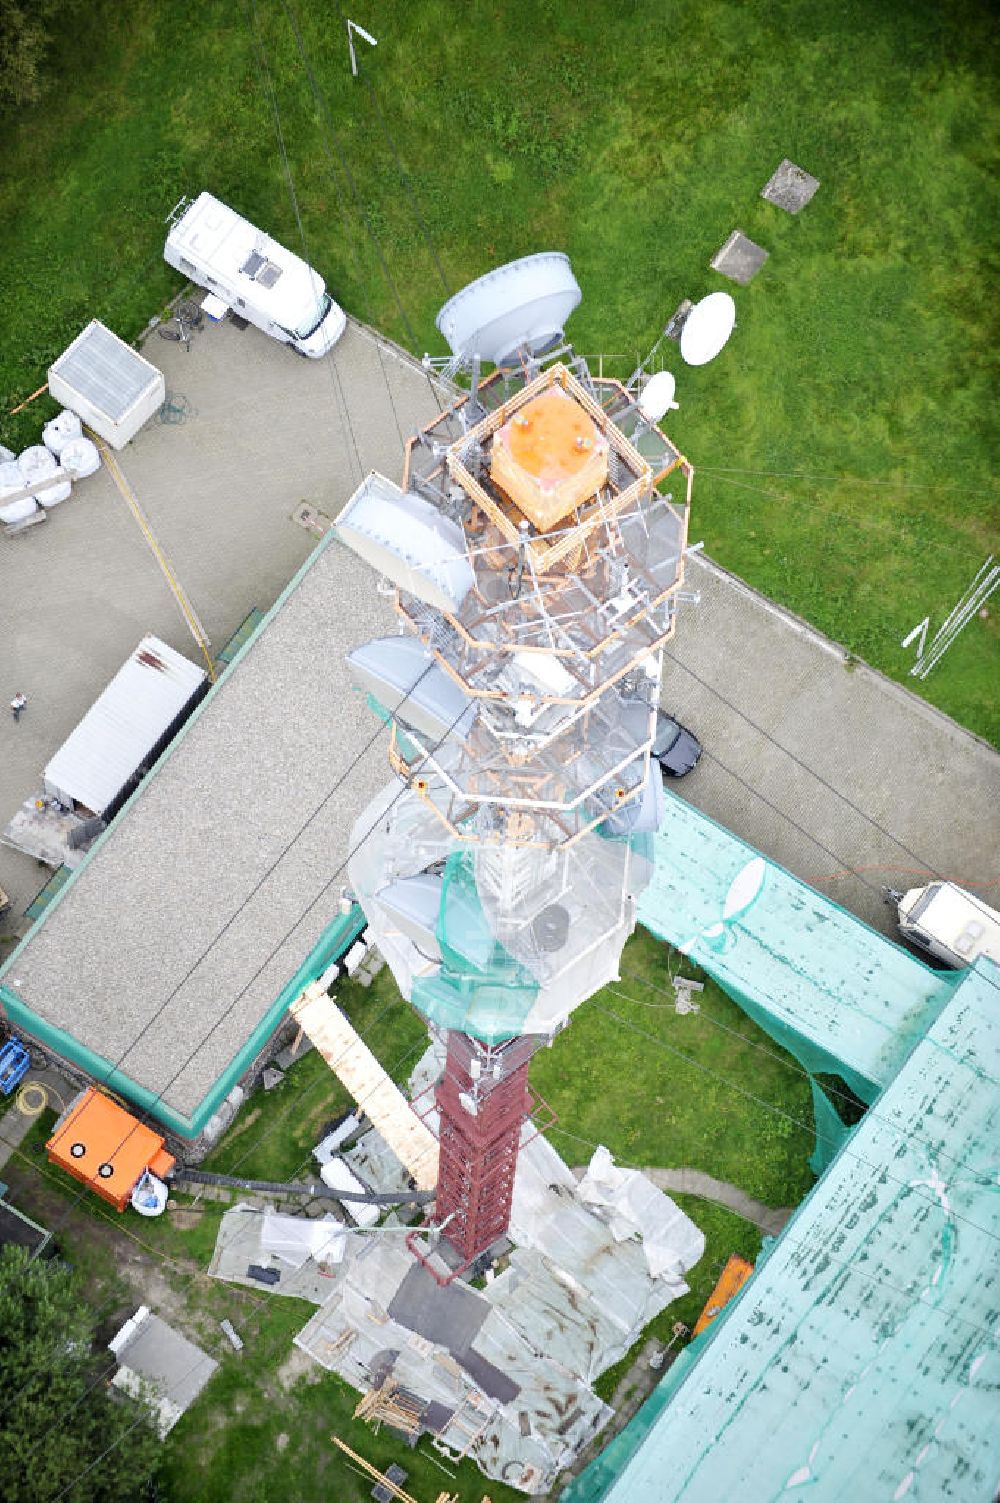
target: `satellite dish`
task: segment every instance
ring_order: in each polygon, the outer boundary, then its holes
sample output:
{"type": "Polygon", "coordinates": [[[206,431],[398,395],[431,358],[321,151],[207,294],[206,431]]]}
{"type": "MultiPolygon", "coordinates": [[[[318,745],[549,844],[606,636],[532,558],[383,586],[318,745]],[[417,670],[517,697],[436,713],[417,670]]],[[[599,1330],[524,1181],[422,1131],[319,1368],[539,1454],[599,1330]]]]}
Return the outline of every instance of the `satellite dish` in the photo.
{"type": "Polygon", "coordinates": [[[716,292],[705,297],[691,310],[684,324],[680,338],[680,349],[682,357],[688,365],[699,366],[708,363],[718,355],[728,340],[735,325],[736,312],[734,300],[727,292],[716,292]]]}
{"type": "Polygon", "coordinates": [[[562,341],[565,322],[583,298],[565,253],[545,252],[514,260],[485,274],[450,298],[437,315],[436,324],[455,356],[479,358],[500,365],[507,363],[523,348],[536,357],[562,341]]]}
{"type": "Polygon", "coordinates": [[[664,370],[653,375],[643,389],[638,401],[639,411],[648,422],[655,424],[671,409],[676,410],[679,405],[674,399],[676,384],[675,378],[671,372],[664,370]]]}

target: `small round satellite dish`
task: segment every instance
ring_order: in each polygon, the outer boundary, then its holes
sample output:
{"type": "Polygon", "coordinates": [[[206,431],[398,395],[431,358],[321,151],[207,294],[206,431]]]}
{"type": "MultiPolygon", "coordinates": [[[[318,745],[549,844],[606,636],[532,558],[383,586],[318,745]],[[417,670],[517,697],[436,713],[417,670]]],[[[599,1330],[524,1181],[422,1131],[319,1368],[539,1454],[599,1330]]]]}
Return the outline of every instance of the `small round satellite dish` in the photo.
{"type": "Polygon", "coordinates": [[[648,422],[656,424],[668,410],[677,409],[679,405],[674,399],[676,387],[675,377],[671,372],[664,370],[653,375],[643,389],[638,401],[639,411],[648,422]]]}
{"type": "Polygon", "coordinates": [[[736,310],[734,301],[728,293],[717,292],[704,297],[690,312],[684,324],[680,339],[680,351],[683,359],[688,365],[699,366],[708,363],[718,355],[727,342],[735,325],[736,310]]]}
{"type": "Polygon", "coordinates": [[[564,325],[583,297],[565,253],[543,252],[516,260],[496,268],[465,287],[446,302],[437,315],[436,324],[455,356],[475,356],[498,365],[509,363],[520,349],[537,356],[562,341],[564,325]]]}
{"type": "Polygon", "coordinates": [[[562,905],[555,903],[549,905],[536,916],[531,925],[531,932],[540,949],[546,952],[553,952],[562,948],[567,940],[570,923],[569,911],[562,905]]]}

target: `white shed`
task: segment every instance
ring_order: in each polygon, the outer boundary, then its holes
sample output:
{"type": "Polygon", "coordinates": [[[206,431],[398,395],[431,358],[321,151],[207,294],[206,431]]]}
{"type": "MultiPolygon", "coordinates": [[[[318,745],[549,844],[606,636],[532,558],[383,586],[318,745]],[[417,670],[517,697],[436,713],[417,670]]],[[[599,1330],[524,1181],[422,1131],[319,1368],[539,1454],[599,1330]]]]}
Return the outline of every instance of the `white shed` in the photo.
{"type": "Polygon", "coordinates": [[[165,401],[165,384],[162,372],[97,320],[93,320],[47,371],[50,396],[75,413],[95,432],[115,449],[122,449],[165,401]]]}
{"type": "Polygon", "coordinates": [[[202,693],[206,680],[205,672],[154,636],[145,637],[44,769],[44,791],[69,807],[79,807],[109,819],[132,791],[144,767],[156,759],[202,693]]]}
{"type": "Polygon", "coordinates": [[[108,1344],[120,1364],[111,1381],[114,1386],[134,1397],[146,1400],[151,1407],[162,1440],[195,1400],[218,1366],[216,1361],[144,1306],[140,1307],[108,1344]]]}

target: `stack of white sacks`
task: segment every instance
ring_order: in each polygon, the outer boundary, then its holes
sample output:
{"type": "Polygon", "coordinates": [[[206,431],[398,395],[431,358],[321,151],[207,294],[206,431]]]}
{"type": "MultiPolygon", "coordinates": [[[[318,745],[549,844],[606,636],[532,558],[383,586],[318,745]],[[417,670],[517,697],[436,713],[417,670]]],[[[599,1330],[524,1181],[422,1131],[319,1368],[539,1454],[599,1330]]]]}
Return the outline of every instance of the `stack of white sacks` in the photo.
{"type": "Polygon", "coordinates": [[[43,428],[43,444],[29,446],[17,458],[10,450],[0,447],[0,522],[10,525],[26,521],[41,507],[48,509],[70,498],[73,481],[93,474],[100,466],[99,454],[93,442],[83,435],[79,418],[69,410],[63,410],[43,428]],[[7,499],[27,490],[32,493],[17,500],[7,499]],[[60,471],[63,478],[53,479],[60,471]]]}

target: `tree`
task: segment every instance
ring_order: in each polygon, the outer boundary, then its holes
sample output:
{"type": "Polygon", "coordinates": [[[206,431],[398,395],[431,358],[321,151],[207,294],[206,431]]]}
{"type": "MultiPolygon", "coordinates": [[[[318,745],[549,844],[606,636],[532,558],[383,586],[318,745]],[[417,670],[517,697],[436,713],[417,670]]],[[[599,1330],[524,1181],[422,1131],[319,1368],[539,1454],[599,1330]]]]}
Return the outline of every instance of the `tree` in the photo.
{"type": "Polygon", "coordinates": [[[76,7],[76,0],[0,0],[0,112],[35,103],[43,94],[46,84],[43,68],[52,24],[65,24],[76,7]]]}
{"type": "Polygon", "coordinates": [[[0,1475],[5,1503],[136,1503],[149,1496],[149,1480],[158,1463],[159,1442],[149,1414],[138,1404],[112,1397],[107,1381],[113,1366],[110,1354],[94,1350],[94,1318],[83,1300],[79,1277],[65,1264],[29,1260],[24,1248],[0,1248],[0,1475]]]}

